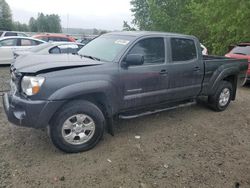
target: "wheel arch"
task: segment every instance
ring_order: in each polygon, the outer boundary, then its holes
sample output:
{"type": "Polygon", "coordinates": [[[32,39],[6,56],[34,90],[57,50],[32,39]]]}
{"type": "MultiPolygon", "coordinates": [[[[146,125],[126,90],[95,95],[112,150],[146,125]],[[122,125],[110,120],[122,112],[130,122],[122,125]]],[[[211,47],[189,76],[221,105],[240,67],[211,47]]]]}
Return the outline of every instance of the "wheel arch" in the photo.
{"type": "Polygon", "coordinates": [[[237,85],[238,77],[239,70],[237,68],[233,67],[233,68],[224,69],[224,71],[223,71],[218,74],[213,76],[214,78],[213,77],[210,81],[208,92],[209,90],[208,95],[211,95],[215,93],[218,88],[221,81],[227,81],[231,83],[233,87],[233,93],[232,100],[235,100],[236,96],[237,85]]]}
{"type": "Polygon", "coordinates": [[[109,126],[114,126],[109,123],[109,120],[113,118],[113,114],[115,113],[113,108],[112,101],[105,93],[101,92],[95,92],[93,93],[83,94],[76,96],[68,98],[56,111],[51,117],[49,121],[49,125],[51,125],[57,115],[63,108],[65,106],[69,103],[73,102],[74,101],[88,101],[96,105],[102,112],[104,116],[106,121],[105,126],[106,124],[106,131],[107,129],[109,133],[110,132],[109,130],[113,129],[113,128],[109,126]]]}

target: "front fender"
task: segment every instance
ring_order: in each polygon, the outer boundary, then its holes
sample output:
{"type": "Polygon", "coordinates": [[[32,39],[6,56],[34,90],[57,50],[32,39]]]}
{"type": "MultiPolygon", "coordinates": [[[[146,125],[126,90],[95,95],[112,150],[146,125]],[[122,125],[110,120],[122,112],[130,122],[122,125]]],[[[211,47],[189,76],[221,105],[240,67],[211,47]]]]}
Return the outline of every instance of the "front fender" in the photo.
{"type": "Polygon", "coordinates": [[[49,100],[65,100],[74,98],[78,96],[92,93],[101,92],[108,94],[112,93],[113,89],[110,83],[106,81],[90,81],[86,82],[83,82],[70,85],[64,87],[59,89],[55,92],[49,97],[49,100]]]}

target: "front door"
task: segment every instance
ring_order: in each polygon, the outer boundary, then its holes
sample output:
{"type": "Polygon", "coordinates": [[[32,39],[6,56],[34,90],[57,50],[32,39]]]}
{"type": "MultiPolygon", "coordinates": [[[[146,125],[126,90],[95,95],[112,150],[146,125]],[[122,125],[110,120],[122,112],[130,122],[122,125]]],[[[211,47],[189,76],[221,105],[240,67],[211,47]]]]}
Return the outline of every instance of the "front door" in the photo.
{"type": "Polygon", "coordinates": [[[168,78],[166,61],[165,50],[165,41],[163,37],[157,37],[153,38],[145,38],[138,41],[129,51],[127,55],[132,54],[139,54],[144,56],[144,65],[130,66],[125,68],[121,66],[121,84],[123,87],[123,108],[126,109],[130,108],[143,106],[156,103],[164,100],[164,96],[168,87],[168,78]]]}

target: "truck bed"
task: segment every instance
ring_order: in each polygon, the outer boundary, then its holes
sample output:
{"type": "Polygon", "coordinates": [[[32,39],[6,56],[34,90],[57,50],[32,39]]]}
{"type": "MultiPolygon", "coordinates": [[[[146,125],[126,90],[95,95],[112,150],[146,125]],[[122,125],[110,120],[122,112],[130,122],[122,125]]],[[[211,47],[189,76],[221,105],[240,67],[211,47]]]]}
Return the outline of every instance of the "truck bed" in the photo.
{"type": "Polygon", "coordinates": [[[207,55],[203,55],[203,60],[223,60],[221,59],[225,60],[229,60],[228,59],[232,60],[232,58],[228,58],[223,56],[207,55]]]}
{"type": "Polygon", "coordinates": [[[240,85],[244,84],[246,77],[246,70],[248,65],[248,61],[243,59],[243,60],[229,58],[221,56],[217,56],[205,55],[203,56],[204,66],[204,70],[205,70],[204,74],[204,78],[202,88],[202,94],[207,95],[210,91],[211,85],[216,82],[216,79],[221,72],[226,69],[234,69],[238,71],[239,72],[238,77],[238,85],[240,85]]]}

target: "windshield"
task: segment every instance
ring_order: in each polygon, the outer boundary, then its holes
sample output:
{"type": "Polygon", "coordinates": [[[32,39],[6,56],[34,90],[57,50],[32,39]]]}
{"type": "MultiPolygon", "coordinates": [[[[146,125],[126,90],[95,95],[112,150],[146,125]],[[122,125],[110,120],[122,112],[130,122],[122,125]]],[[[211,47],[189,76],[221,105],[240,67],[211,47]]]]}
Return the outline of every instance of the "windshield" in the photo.
{"type": "Polygon", "coordinates": [[[50,46],[52,46],[52,44],[48,43],[45,43],[41,44],[31,48],[30,51],[33,52],[38,52],[50,46]]]}
{"type": "Polygon", "coordinates": [[[230,53],[235,54],[250,55],[250,46],[245,45],[247,46],[241,45],[239,46],[237,46],[234,48],[233,49],[230,53]]]}
{"type": "Polygon", "coordinates": [[[122,36],[101,36],[103,37],[99,37],[93,40],[84,46],[78,53],[78,54],[87,57],[85,56],[89,56],[104,61],[112,62],[119,53],[126,48],[130,41],[130,40],[127,36],[126,38],[122,36]]]}

